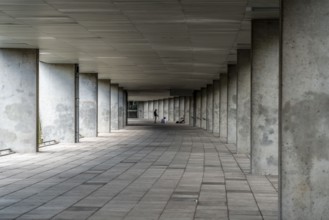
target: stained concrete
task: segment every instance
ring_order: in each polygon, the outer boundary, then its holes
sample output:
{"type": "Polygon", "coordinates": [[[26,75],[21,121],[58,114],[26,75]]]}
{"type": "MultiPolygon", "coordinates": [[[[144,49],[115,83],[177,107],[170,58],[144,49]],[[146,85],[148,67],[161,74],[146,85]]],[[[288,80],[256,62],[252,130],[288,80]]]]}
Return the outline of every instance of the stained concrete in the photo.
{"type": "Polygon", "coordinates": [[[71,64],[48,64],[41,62],[39,64],[39,100],[41,104],[39,107],[39,111],[41,131],[41,136],[44,141],[54,140],[65,143],[75,143],[75,69],[75,65],[71,64]]]}
{"type": "Polygon", "coordinates": [[[180,118],[180,102],[179,97],[175,97],[174,100],[174,122],[178,121],[180,118]]]}
{"type": "Polygon", "coordinates": [[[118,102],[118,128],[121,129],[124,127],[124,91],[122,87],[119,87],[118,102]]]}
{"type": "Polygon", "coordinates": [[[214,108],[213,103],[213,85],[208,85],[207,88],[207,118],[206,123],[207,121],[206,127],[208,132],[212,133],[213,131],[213,113],[214,108]]]}
{"type": "Polygon", "coordinates": [[[237,87],[238,85],[237,104],[237,152],[240,153],[250,154],[251,144],[251,51],[248,49],[239,49],[237,56],[238,62],[237,66],[238,78],[238,82],[237,87]]]}
{"type": "Polygon", "coordinates": [[[220,82],[219,80],[215,80],[213,83],[213,132],[215,136],[219,136],[220,134],[220,82]]]}
{"type": "Polygon", "coordinates": [[[143,118],[145,119],[149,119],[149,110],[148,101],[144,101],[143,104],[144,102],[144,106],[143,110],[144,114],[143,118]]]}
{"type": "Polygon", "coordinates": [[[207,90],[206,88],[202,88],[201,91],[201,128],[206,129],[207,129],[207,90]]]}
{"type": "Polygon", "coordinates": [[[190,98],[189,96],[185,96],[184,99],[184,112],[185,118],[184,116],[185,122],[185,124],[190,124],[190,98]]]}
{"type": "Polygon", "coordinates": [[[235,65],[228,65],[228,127],[227,142],[231,144],[236,144],[237,136],[237,66],[235,65]]]}
{"type": "Polygon", "coordinates": [[[118,130],[119,128],[119,88],[118,84],[111,84],[111,131],[114,130],[118,130]]]}
{"type": "Polygon", "coordinates": [[[283,8],[282,51],[282,84],[281,135],[282,140],[280,149],[281,155],[280,167],[281,185],[281,219],[328,219],[329,215],[329,111],[329,72],[328,51],[329,47],[328,36],[328,14],[329,2],[325,0],[297,1],[286,0],[281,3],[283,8]]]}
{"type": "Polygon", "coordinates": [[[279,103],[279,24],[278,20],[253,20],[252,25],[252,95],[251,101],[252,105],[252,130],[252,144],[251,142],[252,149],[251,153],[252,163],[252,172],[255,174],[272,174],[276,175],[278,172],[278,142],[279,138],[278,133],[279,117],[278,113],[279,103]]]}
{"type": "Polygon", "coordinates": [[[227,142],[227,135],[228,129],[227,118],[228,114],[227,103],[228,92],[227,94],[228,89],[227,78],[227,74],[221,74],[220,77],[220,98],[221,96],[220,103],[220,137],[221,141],[226,142],[227,142]]]}
{"type": "Polygon", "coordinates": [[[174,116],[174,98],[170,98],[169,101],[169,108],[168,121],[172,122],[176,121],[173,119],[175,119],[174,116]]]}
{"type": "Polygon", "coordinates": [[[154,112],[153,101],[148,101],[148,107],[149,117],[148,115],[149,120],[154,120],[154,112]]]}
{"type": "Polygon", "coordinates": [[[189,97],[190,101],[190,103],[188,104],[190,104],[189,108],[190,112],[189,114],[190,116],[189,125],[191,126],[195,126],[195,96],[193,93],[193,96],[189,97]]]}
{"type": "Polygon", "coordinates": [[[199,90],[195,92],[195,96],[196,108],[195,118],[196,122],[195,121],[195,126],[201,128],[201,122],[202,118],[201,114],[202,108],[201,110],[202,106],[201,108],[202,103],[201,98],[201,91],[199,90]]]}
{"type": "Polygon", "coordinates": [[[101,133],[107,133],[111,132],[111,119],[110,121],[111,115],[111,102],[110,104],[111,98],[111,90],[110,86],[111,82],[110,80],[105,80],[101,79],[103,80],[98,80],[98,132],[101,133]]]}
{"type": "Polygon", "coordinates": [[[138,113],[137,113],[138,115],[136,116],[140,119],[144,119],[144,110],[145,102],[140,101],[138,102],[137,103],[137,109],[138,113]]]}
{"type": "Polygon", "coordinates": [[[97,137],[97,119],[98,109],[97,111],[98,106],[97,102],[98,82],[98,78],[97,74],[91,73],[80,73],[79,82],[79,133],[84,137],[97,137]]]}
{"type": "Polygon", "coordinates": [[[169,110],[169,99],[164,99],[163,102],[163,116],[166,117],[167,121],[168,120],[169,110]]]}
{"type": "Polygon", "coordinates": [[[27,153],[36,152],[37,148],[37,133],[38,129],[37,124],[37,90],[38,68],[39,62],[38,57],[39,51],[32,49],[0,49],[0,67],[1,71],[0,84],[0,138],[0,149],[5,149],[10,148],[16,152],[27,153]]]}

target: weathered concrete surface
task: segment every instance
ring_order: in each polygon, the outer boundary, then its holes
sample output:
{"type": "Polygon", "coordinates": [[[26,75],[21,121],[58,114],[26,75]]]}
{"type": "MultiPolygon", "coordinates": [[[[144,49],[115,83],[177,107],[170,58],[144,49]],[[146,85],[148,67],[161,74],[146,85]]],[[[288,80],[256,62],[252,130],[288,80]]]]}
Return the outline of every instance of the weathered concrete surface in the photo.
{"type": "Polygon", "coordinates": [[[119,96],[118,105],[119,103],[118,108],[118,127],[119,129],[123,129],[124,125],[124,91],[122,87],[119,87],[119,96]]]}
{"type": "Polygon", "coordinates": [[[179,97],[175,97],[174,100],[174,122],[178,121],[180,117],[180,104],[179,97]]]}
{"type": "Polygon", "coordinates": [[[159,104],[158,100],[154,100],[153,103],[153,107],[154,111],[156,108],[159,115],[159,104]]]}
{"type": "Polygon", "coordinates": [[[228,129],[227,142],[231,144],[236,144],[237,134],[237,66],[235,65],[228,65],[228,129]]]}
{"type": "Polygon", "coordinates": [[[195,94],[196,100],[195,99],[196,103],[196,111],[195,116],[196,114],[195,118],[196,122],[195,121],[195,126],[201,128],[201,122],[202,118],[201,113],[202,109],[201,104],[202,106],[201,96],[201,92],[199,89],[198,92],[197,90],[195,94]]]}
{"type": "Polygon", "coordinates": [[[148,116],[149,120],[154,120],[154,112],[153,114],[154,110],[153,101],[148,101],[148,102],[149,118],[148,116]]]}
{"type": "Polygon", "coordinates": [[[184,110],[185,120],[185,124],[190,124],[190,98],[191,97],[188,96],[184,97],[184,110]]]}
{"type": "Polygon", "coordinates": [[[189,116],[190,115],[189,125],[191,126],[195,126],[195,95],[193,94],[194,95],[190,97],[190,106],[189,108],[190,112],[189,116]]]}
{"type": "Polygon", "coordinates": [[[43,141],[47,141],[54,140],[65,143],[75,143],[75,64],[49,64],[41,62],[39,64],[39,111],[41,131],[43,141]]]}
{"type": "Polygon", "coordinates": [[[141,101],[137,103],[137,109],[138,113],[137,117],[140,119],[144,119],[144,110],[145,102],[141,102],[141,101]]]}
{"type": "Polygon", "coordinates": [[[282,139],[280,151],[281,155],[281,168],[280,172],[281,180],[281,219],[328,219],[329,213],[329,110],[329,72],[328,51],[329,47],[328,36],[328,14],[329,2],[325,0],[296,1],[286,0],[282,2],[283,10],[282,51],[282,88],[281,135],[282,139]]]}
{"type": "Polygon", "coordinates": [[[119,88],[118,84],[111,84],[111,130],[118,130],[119,128],[119,88]]]}
{"type": "Polygon", "coordinates": [[[207,88],[207,121],[206,119],[207,124],[206,125],[207,131],[212,133],[213,131],[213,108],[214,110],[213,101],[213,85],[208,85],[207,88]]]}
{"type": "Polygon", "coordinates": [[[170,98],[169,101],[169,108],[168,121],[173,122],[174,122],[174,118],[175,120],[174,115],[174,98],[170,98]]]}
{"type": "Polygon", "coordinates": [[[227,74],[221,74],[220,77],[220,98],[221,96],[220,105],[220,138],[222,142],[227,142],[227,133],[228,129],[227,118],[228,113],[227,106],[227,98],[228,94],[227,93],[228,89],[227,80],[227,74]]]}
{"type": "Polygon", "coordinates": [[[110,102],[111,98],[110,91],[110,84],[111,84],[110,80],[98,80],[98,132],[101,133],[107,133],[111,132],[111,119],[110,121],[111,116],[110,114],[111,106],[110,102]]]}
{"type": "Polygon", "coordinates": [[[98,106],[97,102],[98,82],[98,78],[97,74],[91,73],[80,73],[79,82],[79,120],[79,133],[84,137],[97,137],[97,117],[98,109],[97,111],[98,106]]]}
{"type": "Polygon", "coordinates": [[[163,109],[164,111],[163,104],[163,100],[158,100],[158,106],[159,110],[158,108],[159,119],[161,120],[164,116],[163,109]]]}
{"type": "Polygon", "coordinates": [[[185,97],[181,97],[183,96],[179,97],[179,118],[185,118],[185,97]]]}
{"type": "Polygon", "coordinates": [[[278,134],[279,114],[278,116],[279,100],[279,24],[278,20],[254,20],[252,23],[252,52],[252,96],[251,100],[252,108],[252,137],[251,164],[252,173],[257,174],[278,174],[278,142],[279,138],[278,134]]]}
{"type": "Polygon", "coordinates": [[[124,97],[123,95],[123,120],[124,118],[123,123],[123,127],[126,127],[127,123],[128,125],[127,116],[127,103],[128,95],[126,90],[124,90],[123,93],[124,97]]]}
{"type": "Polygon", "coordinates": [[[149,110],[148,101],[144,101],[143,104],[144,102],[144,106],[143,110],[144,114],[143,118],[145,119],[149,119],[149,110]]]}
{"type": "Polygon", "coordinates": [[[238,77],[237,111],[237,152],[243,154],[250,154],[251,144],[251,51],[248,49],[239,49],[237,57],[238,61],[237,67],[238,77]]]}
{"type": "Polygon", "coordinates": [[[213,83],[213,109],[213,132],[215,136],[219,136],[220,134],[220,82],[219,80],[215,80],[213,83]]]}
{"type": "Polygon", "coordinates": [[[0,68],[1,70],[0,85],[0,149],[5,149],[10,148],[16,152],[27,153],[36,152],[37,148],[37,97],[38,57],[39,50],[29,49],[0,49],[0,68]]]}
{"type": "Polygon", "coordinates": [[[207,129],[207,90],[206,88],[202,88],[201,91],[201,128],[206,129],[207,129]]]}
{"type": "Polygon", "coordinates": [[[166,117],[167,121],[168,120],[169,114],[169,99],[164,99],[163,102],[163,116],[166,117]]]}

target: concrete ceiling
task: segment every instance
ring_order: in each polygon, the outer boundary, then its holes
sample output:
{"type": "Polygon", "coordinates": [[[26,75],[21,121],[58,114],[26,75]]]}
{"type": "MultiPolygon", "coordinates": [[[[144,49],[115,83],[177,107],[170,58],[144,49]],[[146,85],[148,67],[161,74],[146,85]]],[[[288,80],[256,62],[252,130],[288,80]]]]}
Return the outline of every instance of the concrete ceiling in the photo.
{"type": "Polygon", "coordinates": [[[128,90],[143,90],[198,89],[218,78],[220,72],[225,72],[227,62],[236,61],[236,48],[242,45],[244,47],[250,45],[250,18],[259,18],[278,17],[279,0],[128,0],[0,0],[0,48],[40,48],[40,58],[42,62],[57,63],[79,63],[81,72],[99,73],[99,78],[109,79],[128,90]]]}

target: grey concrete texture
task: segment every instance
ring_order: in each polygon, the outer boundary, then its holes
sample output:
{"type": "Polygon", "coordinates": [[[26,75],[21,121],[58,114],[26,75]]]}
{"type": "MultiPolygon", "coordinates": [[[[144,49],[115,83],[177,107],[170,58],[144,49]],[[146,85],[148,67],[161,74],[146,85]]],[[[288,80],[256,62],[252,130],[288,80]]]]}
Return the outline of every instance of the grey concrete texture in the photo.
{"type": "Polygon", "coordinates": [[[153,101],[148,101],[148,110],[149,114],[148,119],[150,120],[154,120],[154,110],[153,101]]]}
{"type": "Polygon", "coordinates": [[[164,99],[163,102],[163,116],[166,117],[167,121],[168,120],[169,114],[169,99],[164,99]]]}
{"type": "Polygon", "coordinates": [[[98,78],[97,74],[93,73],[80,73],[79,82],[79,134],[85,137],[97,137],[97,117],[98,109],[97,111],[98,106],[97,102],[98,82],[98,78]]]}
{"type": "Polygon", "coordinates": [[[231,144],[236,144],[237,138],[237,65],[230,64],[229,66],[228,64],[228,127],[227,142],[231,144]]]}
{"type": "Polygon", "coordinates": [[[118,99],[119,97],[118,104],[119,104],[118,107],[118,130],[123,129],[124,125],[124,91],[122,87],[119,87],[119,94],[118,99]]]}
{"type": "Polygon", "coordinates": [[[0,67],[1,71],[0,84],[0,95],[1,99],[0,104],[0,149],[5,149],[9,148],[16,152],[23,153],[29,153],[36,152],[37,148],[37,94],[38,62],[39,64],[38,55],[39,51],[34,49],[0,49],[0,67]]]}
{"type": "Polygon", "coordinates": [[[329,219],[329,213],[329,135],[329,72],[328,51],[329,47],[328,36],[328,14],[329,2],[325,0],[298,1],[284,0],[282,4],[283,11],[282,42],[282,63],[281,82],[282,86],[281,131],[281,158],[280,163],[281,189],[281,219],[329,219]]]}
{"type": "Polygon", "coordinates": [[[213,83],[213,133],[215,136],[219,136],[220,134],[220,82],[219,80],[215,80],[213,83]]]}
{"type": "Polygon", "coordinates": [[[220,137],[221,141],[226,142],[227,142],[228,122],[228,111],[227,107],[228,89],[227,74],[221,74],[220,77],[220,98],[221,96],[220,103],[220,137]]]}
{"type": "Polygon", "coordinates": [[[105,80],[101,79],[103,80],[98,80],[98,132],[101,133],[107,133],[111,132],[111,102],[110,104],[111,98],[111,87],[110,89],[111,81],[109,80],[105,80]]]}
{"type": "Polygon", "coordinates": [[[195,121],[195,126],[201,128],[201,121],[202,117],[201,114],[202,108],[201,110],[202,106],[201,108],[202,103],[201,98],[201,92],[199,89],[198,92],[197,90],[195,95],[196,108],[195,119],[196,123],[195,121]]]}
{"type": "Polygon", "coordinates": [[[126,90],[124,90],[123,95],[124,95],[123,98],[123,127],[125,127],[126,126],[128,122],[127,121],[127,104],[128,94],[126,90]]]}
{"type": "Polygon", "coordinates": [[[168,121],[173,122],[175,121],[174,112],[174,98],[170,98],[169,101],[169,110],[168,117],[168,121]]]}
{"type": "Polygon", "coordinates": [[[206,130],[207,128],[207,90],[206,88],[202,88],[201,91],[201,128],[206,130]]]}
{"type": "Polygon", "coordinates": [[[237,63],[238,80],[237,87],[238,85],[237,104],[237,152],[240,153],[250,154],[251,148],[251,51],[248,49],[239,49],[237,55],[238,65],[237,63]]]}
{"type": "Polygon", "coordinates": [[[189,126],[190,122],[190,98],[189,96],[185,96],[184,99],[184,106],[185,124],[188,124],[189,126]]]}
{"type": "Polygon", "coordinates": [[[190,126],[195,126],[195,100],[194,95],[190,97],[189,96],[190,101],[189,105],[190,104],[189,110],[190,112],[189,114],[190,118],[189,123],[190,126]]]}
{"type": "Polygon", "coordinates": [[[180,98],[179,96],[179,118],[185,118],[185,97],[181,96],[180,98]]]}
{"type": "Polygon", "coordinates": [[[44,141],[56,140],[62,143],[75,143],[75,64],[49,64],[41,62],[39,64],[39,100],[40,104],[39,106],[40,126],[41,136],[44,141]]]}
{"type": "Polygon", "coordinates": [[[149,109],[148,105],[148,101],[145,101],[143,102],[144,104],[143,112],[144,114],[143,118],[145,119],[149,119],[149,110],[147,109],[149,109]]]}
{"type": "Polygon", "coordinates": [[[213,97],[213,85],[207,85],[207,114],[206,127],[208,132],[212,133],[213,131],[213,116],[214,112],[213,97]]]}
{"type": "Polygon", "coordinates": [[[180,102],[179,97],[175,97],[174,100],[174,119],[173,121],[175,122],[179,120],[180,116],[180,102]]]}
{"type": "Polygon", "coordinates": [[[153,103],[153,107],[154,111],[156,108],[159,115],[159,104],[158,100],[154,100],[153,103]]]}
{"type": "Polygon", "coordinates": [[[158,109],[159,119],[162,119],[164,117],[163,110],[163,100],[158,100],[158,109]]]}
{"type": "Polygon", "coordinates": [[[139,101],[138,103],[137,101],[137,109],[138,113],[137,113],[138,115],[136,116],[140,119],[144,119],[144,107],[146,102],[139,101]]]}
{"type": "Polygon", "coordinates": [[[279,106],[279,20],[254,20],[252,23],[252,52],[252,95],[251,99],[252,107],[251,113],[252,123],[251,149],[252,173],[257,174],[278,174],[278,142],[279,138],[278,134],[279,122],[279,116],[278,112],[279,106]]]}
{"type": "Polygon", "coordinates": [[[118,84],[111,84],[111,131],[114,130],[118,130],[119,128],[119,88],[118,84]]]}

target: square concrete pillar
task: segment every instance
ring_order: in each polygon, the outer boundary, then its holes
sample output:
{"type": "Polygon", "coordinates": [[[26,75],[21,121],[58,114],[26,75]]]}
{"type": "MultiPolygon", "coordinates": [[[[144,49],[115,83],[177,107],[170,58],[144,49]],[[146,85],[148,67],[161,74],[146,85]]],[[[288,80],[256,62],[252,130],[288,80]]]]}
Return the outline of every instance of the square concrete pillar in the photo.
{"type": "Polygon", "coordinates": [[[118,84],[111,84],[111,131],[114,130],[118,130],[119,128],[119,88],[118,84]]]}
{"type": "Polygon", "coordinates": [[[153,103],[153,107],[154,111],[156,108],[159,115],[159,104],[158,100],[154,100],[153,103]]]}
{"type": "Polygon", "coordinates": [[[252,88],[251,97],[252,111],[251,116],[252,120],[251,127],[252,125],[251,162],[251,169],[253,174],[268,174],[278,175],[278,142],[279,138],[278,134],[279,122],[279,116],[278,112],[279,106],[279,20],[252,20],[252,88]]]}
{"type": "Polygon", "coordinates": [[[281,73],[282,96],[281,105],[281,126],[280,131],[281,135],[280,152],[280,199],[281,219],[328,219],[329,213],[329,100],[329,66],[328,53],[329,49],[328,34],[328,15],[329,1],[322,0],[298,1],[286,0],[282,2],[282,12],[281,46],[282,50],[281,59],[282,64],[281,73]]]}
{"type": "Polygon", "coordinates": [[[238,85],[237,104],[237,153],[246,154],[250,154],[251,144],[251,51],[248,49],[239,49],[238,51],[237,58],[238,62],[237,66],[238,70],[237,69],[238,75],[238,82],[237,87],[238,85]]]}
{"type": "Polygon", "coordinates": [[[231,144],[236,144],[237,136],[237,85],[237,66],[235,65],[228,65],[228,129],[227,142],[231,144]]]}
{"type": "Polygon", "coordinates": [[[207,131],[211,133],[213,132],[213,108],[214,110],[213,103],[213,85],[207,85],[207,118],[206,123],[207,131]]]}
{"type": "Polygon", "coordinates": [[[148,119],[150,120],[154,120],[154,110],[153,101],[148,101],[149,116],[148,119]]]}
{"type": "Polygon", "coordinates": [[[220,103],[220,137],[221,141],[227,143],[228,124],[228,111],[227,107],[228,107],[227,101],[228,95],[228,89],[227,74],[221,74],[220,77],[220,98],[221,96],[220,103]]]}
{"type": "Polygon", "coordinates": [[[197,90],[195,94],[196,100],[195,98],[196,102],[196,111],[195,116],[196,114],[195,118],[196,122],[195,121],[195,126],[201,128],[202,114],[201,116],[202,112],[202,106],[201,108],[202,103],[201,98],[202,100],[201,96],[201,92],[199,89],[198,92],[197,90]]]}
{"type": "Polygon", "coordinates": [[[124,91],[122,87],[119,87],[119,94],[118,105],[119,103],[118,108],[118,127],[119,129],[123,129],[124,125],[124,91]]]}
{"type": "Polygon", "coordinates": [[[23,153],[29,153],[36,152],[38,148],[38,82],[38,67],[39,59],[38,57],[39,51],[34,49],[0,49],[0,67],[1,71],[0,84],[0,92],[1,96],[0,105],[0,149],[7,149],[9,148],[16,152],[23,153]]]}
{"type": "Polygon", "coordinates": [[[207,90],[206,88],[202,88],[201,91],[201,128],[202,128],[206,130],[207,128],[207,90]]]}
{"type": "Polygon", "coordinates": [[[123,95],[123,127],[127,127],[126,126],[128,123],[127,119],[128,117],[128,113],[127,109],[128,105],[127,102],[128,98],[128,94],[126,90],[124,90],[123,93],[124,97],[123,95]]]}
{"type": "Polygon", "coordinates": [[[144,114],[143,118],[145,119],[149,119],[149,112],[148,101],[144,101],[143,104],[144,102],[144,106],[143,110],[144,114]]]}
{"type": "Polygon", "coordinates": [[[111,98],[111,87],[110,89],[111,81],[109,80],[99,79],[98,82],[98,132],[101,133],[110,133],[111,131],[111,102],[110,104],[111,98]]]}
{"type": "Polygon", "coordinates": [[[173,122],[175,121],[174,112],[174,98],[170,98],[169,101],[169,108],[168,121],[173,122]]]}
{"type": "Polygon", "coordinates": [[[137,107],[138,113],[137,117],[140,119],[144,119],[144,110],[145,102],[143,102],[139,101],[138,103],[137,101],[137,107]]]}
{"type": "Polygon", "coordinates": [[[166,117],[167,121],[169,117],[169,99],[164,99],[163,104],[163,116],[166,117]]]}
{"type": "Polygon", "coordinates": [[[213,109],[213,133],[215,136],[219,136],[220,132],[220,82],[219,80],[215,80],[213,83],[213,109]]]}
{"type": "Polygon", "coordinates": [[[97,107],[98,109],[98,75],[94,73],[80,73],[79,82],[79,99],[80,103],[79,104],[79,133],[84,137],[96,137],[98,132],[98,127],[97,123],[98,123],[97,117],[98,112],[97,107]]]}
{"type": "Polygon", "coordinates": [[[41,137],[43,141],[55,140],[62,143],[74,143],[76,134],[75,129],[75,95],[76,65],[72,64],[49,64],[41,62],[39,64],[39,101],[42,105],[39,105],[40,123],[40,127],[41,137]]]}
{"type": "Polygon", "coordinates": [[[185,118],[185,97],[181,96],[180,98],[179,96],[179,119],[181,118],[185,118]]]}
{"type": "Polygon", "coordinates": [[[189,126],[190,120],[190,97],[186,96],[184,98],[184,106],[185,124],[188,124],[189,126]]]}
{"type": "Polygon", "coordinates": [[[178,121],[180,117],[180,102],[179,97],[175,97],[174,100],[174,122],[178,121]]]}
{"type": "Polygon", "coordinates": [[[195,126],[195,93],[194,91],[193,96],[189,97],[190,101],[190,106],[189,108],[190,112],[189,116],[190,115],[189,125],[191,126],[195,126]]]}
{"type": "Polygon", "coordinates": [[[158,106],[159,110],[158,108],[159,119],[161,120],[164,116],[163,109],[164,111],[163,104],[163,100],[158,100],[158,106]]]}

